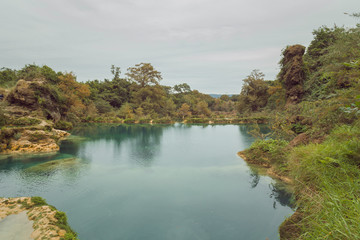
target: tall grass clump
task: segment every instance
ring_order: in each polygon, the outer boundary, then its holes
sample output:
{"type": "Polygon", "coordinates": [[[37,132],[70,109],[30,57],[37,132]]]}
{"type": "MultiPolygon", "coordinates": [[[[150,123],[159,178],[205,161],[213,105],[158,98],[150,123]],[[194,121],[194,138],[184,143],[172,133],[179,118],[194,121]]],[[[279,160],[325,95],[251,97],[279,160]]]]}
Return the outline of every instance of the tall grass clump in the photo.
{"type": "Polygon", "coordinates": [[[295,181],[295,192],[299,209],[298,212],[303,216],[297,224],[301,230],[297,239],[360,239],[360,151],[360,127],[358,123],[353,126],[343,125],[334,129],[325,141],[321,144],[310,144],[306,146],[294,148],[289,157],[291,172],[295,181]]]}
{"type": "Polygon", "coordinates": [[[258,139],[249,148],[242,152],[246,157],[248,162],[260,165],[267,167],[275,166],[278,173],[286,171],[287,159],[288,151],[286,147],[289,143],[287,141],[278,139],[264,139],[262,140],[258,139]]]}

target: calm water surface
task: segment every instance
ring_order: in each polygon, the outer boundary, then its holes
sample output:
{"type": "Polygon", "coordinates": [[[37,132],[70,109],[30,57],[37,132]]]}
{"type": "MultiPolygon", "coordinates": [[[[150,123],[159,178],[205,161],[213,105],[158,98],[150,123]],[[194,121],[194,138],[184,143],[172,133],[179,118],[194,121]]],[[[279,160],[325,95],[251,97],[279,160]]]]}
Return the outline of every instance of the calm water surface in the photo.
{"type": "Polygon", "coordinates": [[[282,221],[294,211],[289,207],[290,195],[279,184],[267,177],[260,176],[235,154],[248,147],[254,139],[247,134],[246,126],[227,125],[207,126],[190,126],[178,124],[168,126],[152,125],[84,125],[73,130],[72,137],[63,142],[59,153],[46,155],[4,156],[0,159],[0,195],[9,197],[42,195],[50,204],[67,213],[70,224],[82,240],[102,239],[107,240],[117,239],[146,240],[221,240],[243,240],[279,239],[277,230],[282,221]]]}

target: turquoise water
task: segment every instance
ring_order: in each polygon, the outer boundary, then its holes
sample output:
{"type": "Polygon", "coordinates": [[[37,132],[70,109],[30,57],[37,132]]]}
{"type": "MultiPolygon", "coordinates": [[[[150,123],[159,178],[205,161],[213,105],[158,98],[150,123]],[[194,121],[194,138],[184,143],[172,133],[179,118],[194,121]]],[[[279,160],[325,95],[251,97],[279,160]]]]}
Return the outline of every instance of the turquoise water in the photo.
{"type": "Polygon", "coordinates": [[[72,137],[61,144],[60,152],[55,154],[19,156],[3,156],[0,162],[0,195],[8,197],[27,196],[40,196],[46,198],[48,203],[67,213],[69,222],[82,240],[100,239],[163,240],[175,239],[224,240],[278,239],[278,227],[285,218],[294,212],[289,206],[290,196],[281,186],[270,178],[260,176],[235,154],[248,147],[254,139],[247,132],[247,127],[243,125],[189,126],[181,124],[171,125],[94,125],[80,126],[72,131],[72,137]]]}

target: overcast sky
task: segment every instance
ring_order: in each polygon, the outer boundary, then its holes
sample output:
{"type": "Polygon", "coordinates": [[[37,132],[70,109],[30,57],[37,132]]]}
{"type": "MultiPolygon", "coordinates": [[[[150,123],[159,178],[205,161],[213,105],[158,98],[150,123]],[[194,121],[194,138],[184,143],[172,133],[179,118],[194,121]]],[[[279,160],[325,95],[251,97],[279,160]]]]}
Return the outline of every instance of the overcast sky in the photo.
{"type": "Polygon", "coordinates": [[[297,44],[308,45],[312,39],[312,31],[323,25],[355,26],[357,20],[342,13],[360,12],[360,0],[354,0],[213,0],[30,0],[0,0],[0,67],[21,68],[26,64],[48,65],[57,71],[73,71],[79,81],[110,78],[110,68],[112,64],[119,66],[124,74],[127,68],[142,62],[150,62],[163,76],[162,84],[171,86],[185,82],[195,89],[207,93],[240,93],[242,81],[254,69],[260,69],[265,75],[265,79],[274,79],[279,70],[278,66],[281,50],[288,45],[297,44]]]}

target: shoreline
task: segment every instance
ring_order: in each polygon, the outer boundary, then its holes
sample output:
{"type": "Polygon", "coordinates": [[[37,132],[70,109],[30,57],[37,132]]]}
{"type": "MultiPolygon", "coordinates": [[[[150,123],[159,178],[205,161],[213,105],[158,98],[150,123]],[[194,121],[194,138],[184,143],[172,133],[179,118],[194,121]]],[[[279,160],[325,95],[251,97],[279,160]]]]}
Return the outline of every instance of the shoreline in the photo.
{"type": "MultiPolygon", "coordinates": [[[[295,239],[297,239],[298,235],[300,231],[299,226],[297,226],[297,222],[298,222],[302,219],[302,215],[300,211],[300,208],[297,208],[292,215],[286,218],[280,225],[278,229],[279,232],[280,240],[295,239]]],[[[292,187],[294,183],[292,179],[286,176],[280,175],[276,173],[275,169],[274,165],[273,167],[270,163],[261,163],[250,159],[245,155],[244,151],[240,151],[236,154],[240,157],[248,164],[254,165],[256,167],[266,170],[265,175],[278,180],[291,187],[292,187]]]]}
{"type": "Polygon", "coordinates": [[[3,220],[7,217],[16,214],[22,213],[26,213],[28,220],[33,222],[32,225],[33,230],[29,238],[37,240],[43,239],[60,240],[66,238],[76,240],[76,234],[70,227],[67,222],[65,213],[59,211],[54,207],[46,203],[45,200],[39,197],[26,197],[6,198],[0,197],[0,220],[3,220]]]}
{"type": "Polygon", "coordinates": [[[270,164],[264,163],[259,163],[255,161],[250,160],[244,153],[244,151],[240,151],[236,154],[240,157],[246,162],[249,164],[252,164],[256,166],[261,168],[266,169],[266,175],[279,180],[287,184],[291,185],[293,184],[293,180],[290,178],[286,176],[276,173],[275,168],[275,167],[270,164]]]}

